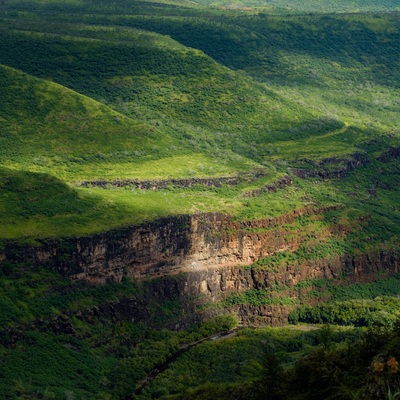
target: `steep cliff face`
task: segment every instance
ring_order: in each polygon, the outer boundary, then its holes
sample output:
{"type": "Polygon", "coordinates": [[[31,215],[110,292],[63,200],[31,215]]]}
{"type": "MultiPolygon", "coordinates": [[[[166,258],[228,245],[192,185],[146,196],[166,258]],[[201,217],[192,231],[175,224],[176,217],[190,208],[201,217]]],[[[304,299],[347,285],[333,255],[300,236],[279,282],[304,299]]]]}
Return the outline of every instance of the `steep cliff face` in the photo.
{"type": "Polygon", "coordinates": [[[151,223],[146,223],[139,226],[124,228],[88,237],[45,240],[39,240],[37,246],[23,246],[11,242],[6,244],[0,257],[3,261],[27,261],[39,265],[44,265],[56,270],[65,275],[73,278],[89,280],[93,283],[118,282],[125,276],[133,276],[138,278],[153,275],[168,267],[172,271],[183,263],[191,247],[189,231],[191,216],[180,216],[173,218],[164,218],[151,223]]]}
{"type": "Polygon", "coordinates": [[[117,230],[89,237],[38,241],[38,246],[23,246],[8,242],[0,255],[0,260],[26,261],[56,269],[66,276],[88,280],[94,283],[104,283],[108,281],[118,282],[125,276],[139,279],[187,271],[195,271],[214,266],[226,266],[248,265],[263,257],[285,250],[294,250],[300,245],[300,239],[294,235],[289,239],[282,225],[293,221],[300,216],[325,211],[304,208],[276,218],[238,222],[229,216],[215,213],[196,215],[185,215],[161,219],[154,222],[117,230]]]}
{"type": "Polygon", "coordinates": [[[287,264],[275,272],[250,267],[230,266],[216,266],[174,275],[169,275],[147,281],[140,296],[132,298],[124,298],[107,303],[95,308],[83,310],[77,317],[86,320],[101,317],[116,321],[127,318],[134,321],[146,321],[151,324],[155,316],[149,308],[149,303],[153,301],[157,304],[173,301],[180,306],[179,318],[168,318],[163,322],[163,326],[173,329],[181,329],[201,320],[205,320],[214,315],[227,312],[236,314],[243,325],[269,325],[276,326],[288,323],[288,316],[293,307],[282,304],[261,305],[241,304],[221,308],[201,307],[225,300],[232,293],[243,292],[253,289],[260,289],[265,290],[272,294],[279,294],[278,287],[286,286],[285,294],[292,298],[300,297],[313,288],[301,288],[295,284],[307,279],[320,278],[333,279],[346,274],[346,279],[338,284],[371,281],[400,272],[400,253],[379,252],[358,257],[343,256],[325,260],[308,261],[298,265],[287,264]]]}
{"type": "MultiPolygon", "coordinates": [[[[400,252],[390,252],[382,251],[360,256],[340,256],[329,259],[309,260],[299,263],[288,263],[275,271],[251,267],[230,266],[226,267],[213,267],[184,274],[175,285],[173,293],[197,299],[197,303],[218,302],[223,300],[233,293],[246,291],[252,289],[262,289],[274,295],[279,288],[286,287],[285,294],[294,299],[303,295],[312,288],[302,288],[298,283],[307,280],[321,278],[329,280],[337,280],[337,284],[349,284],[357,282],[368,282],[383,278],[400,272],[400,252]]],[[[236,313],[243,324],[258,325],[280,325],[288,323],[288,315],[292,308],[281,304],[273,305],[257,305],[245,304],[231,307],[230,310],[236,313]]],[[[171,282],[160,279],[157,284],[151,286],[152,296],[166,296],[165,289],[171,294],[171,282]]]]}
{"type": "MultiPolygon", "coordinates": [[[[262,289],[273,293],[283,286],[287,288],[289,297],[295,298],[301,295],[298,283],[313,278],[338,279],[345,274],[347,282],[372,280],[399,272],[400,266],[400,252],[377,252],[360,256],[337,256],[326,259],[306,260],[302,262],[286,262],[272,268],[250,266],[257,260],[284,251],[293,252],[302,244],[301,224],[298,231],[284,227],[305,215],[316,217],[331,209],[316,209],[304,208],[279,217],[253,221],[235,221],[232,217],[220,214],[186,215],[164,219],[134,227],[125,228],[90,237],[50,240],[43,240],[36,246],[24,246],[8,242],[0,255],[0,262],[23,261],[45,266],[73,279],[80,279],[95,284],[110,282],[119,282],[125,277],[147,281],[145,293],[141,298],[124,299],[104,305],[104,310],[86,310],[82,318],[90,317],[91,313],[104,313],[115,319],[123,315],[134,319],[145,320],[150,318],[147,301],[151,299],[179,299],[187,315],[180,323],[192,322],[203,317],[196,312],[198,304],[222,301],[235,292],[242,292],[252,289],[262,289]]],[[[232,308],[244,323],[266,323],[275,325],[287,322],[289,308],[282,305],[256,306],[248,305],[237,305],[232,308]]],[[[346,228],[338,225],[327,228],[321,235],[346,235],[346,228]]],[[[179,328],[175,320],[172,327],[179,328]]]]}

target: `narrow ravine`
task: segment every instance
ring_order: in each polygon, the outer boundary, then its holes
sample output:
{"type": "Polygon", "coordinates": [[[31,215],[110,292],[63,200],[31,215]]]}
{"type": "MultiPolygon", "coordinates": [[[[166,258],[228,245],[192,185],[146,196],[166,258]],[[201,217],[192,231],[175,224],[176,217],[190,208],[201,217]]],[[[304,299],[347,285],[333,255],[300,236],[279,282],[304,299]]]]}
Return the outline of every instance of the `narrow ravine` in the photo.
{"type": "Polygon", "coordinates": [[[236,336],[237,332],[242,328],[240,326],[229,331],[217,333],[192,343],[186,344],[179,348],[177,352],[167,358],[165,362],[161,364],[155,366],[154,369],[137,384],[133,395],[127,399],[130,400],[134,400],[136,396],[140,395],[148,385],[170,366],[176,360],[185,353],[190,350],[194,347],[199,345],[207,341],[212,341],[225,339],[230,338],[236,336]]]}

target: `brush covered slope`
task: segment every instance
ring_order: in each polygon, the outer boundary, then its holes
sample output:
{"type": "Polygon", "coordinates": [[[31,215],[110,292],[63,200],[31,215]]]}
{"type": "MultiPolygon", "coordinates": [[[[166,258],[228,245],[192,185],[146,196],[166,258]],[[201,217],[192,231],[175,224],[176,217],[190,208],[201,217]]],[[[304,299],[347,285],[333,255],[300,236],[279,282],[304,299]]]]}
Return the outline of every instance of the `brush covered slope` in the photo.
{"type": "MultiPolygon", "coordinates": [[[[264,174],[267,178],[231,193],[178,193],[168,190],[161,193],[144,193],[131,196],[124,190],[100,191],[95,188],[73,187],[83,196],[109,205],[100,209],[92,228],[83,228],[82,233],[101,231],[117,226],[115,215],[108,217],[106,210],[133,208],[119,219],[124,225],[182,212],[221,211],[251,216],[253,208],[240,198],[242,194],[266,185],[293,171],[302,176],[335,176],[349,165],[364,164],[371,157],[375,159],[398,142],[397,112],[398,108],[398,14],[339,16],[290,16],[234,13],[228,16],[212,8],[182,8],[166,4],[151,8],[152,2],[132,8],[121,1],[106,12],[104,3],[85,3],[80,6],[56,3],[19,3],[7,2],[2,5],[3,23],[0,57],[2,64],[2,87],[7,100],[2,103],[2,167],[53,175],[73,185],[101,182],[103,187],[116,181],[138,181],[226,177],[264,174]],[[143,200],[149,202],[149,207],[142,207],[143,200]]],[[[304,200],[297,201],[277,201],[269,203],[267,213],[278,215],[283,209],[298,208],[318,201],[311,196],[304,200]]],[[[32,234],[29,229],[26,236],[53,236],[55,231],[39,228],[32,234]]],[[[79,235],[79,228],[65,233],[79,235]]],[[[2,237],[16,237],[5,230],[2,237]]],[[[83,218],[82,227],[87,225],[87,218],[83,218]]],[[[281,197],[293,197],[289,192],[281,197]]]]}
{"type": "Polygon", "coordinates": [[[280,2],[173,2],[25,1],[7,0],[0,3],[0,241],[0,393],[2,398],[151,399],[268,398],[385,399],[400,389],[396,364],[398,358],[398,319],[400,224],[399,116],[400,106],[400,15],[395,1],[353,1],[317,2],[321,13],[315,13],[315,0],[280,2]],[[303,332],[271,329],[245,330],[223,340],[203,341],[236,326],[238,322],[251,325],[297,322],[381,326],[379,333],[362,333],[362,328],[303,332]],[[168,262],[174,256],[180,262],[194,259],[201,268],[191,273],[177,274],[168,262]],[[139,259],[149,280],[135,281],[129,265],[139,259]],[[321,387],[318,370],[321,360],[329,378],[321,387]],[[104,278],[93,265],[114,269],[104,278]],[[174,247],[162,247],[176,236],[181,241],[174,247]],[[77,267],[86,260],[90,261],[84,273],[77,267]],[[141,236],[139,245],[131,238],[141,236]]]}

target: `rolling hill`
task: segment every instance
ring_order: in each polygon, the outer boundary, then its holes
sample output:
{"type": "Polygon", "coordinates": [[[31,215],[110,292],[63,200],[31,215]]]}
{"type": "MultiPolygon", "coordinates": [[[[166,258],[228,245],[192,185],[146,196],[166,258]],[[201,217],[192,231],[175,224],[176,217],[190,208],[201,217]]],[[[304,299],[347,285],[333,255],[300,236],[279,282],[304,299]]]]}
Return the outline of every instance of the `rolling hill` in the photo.
{"type": "Polygon", "coordinates": [[[393,399],[400,390],[398,374],[399,347],[400,189],[400,18],[398,2],[387,0],[333,1],[183,1],[7,0],[0,2],[0,395],[3,399],[264,399],[393,399]],[[269,327],[290,323],[309,323],[303,329],[269,327]],[[345,326],[316,328],[321,322],[345,326]]]}

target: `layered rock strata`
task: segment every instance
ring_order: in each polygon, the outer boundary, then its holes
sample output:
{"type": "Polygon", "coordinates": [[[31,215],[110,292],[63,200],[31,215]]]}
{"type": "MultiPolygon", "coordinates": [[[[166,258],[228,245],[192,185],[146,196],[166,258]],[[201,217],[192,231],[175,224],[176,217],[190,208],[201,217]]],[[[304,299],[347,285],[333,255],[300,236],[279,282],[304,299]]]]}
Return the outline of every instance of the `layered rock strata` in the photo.
{"type": "MultiPolygon", "coordinates": [[[[186,215],[162,219],[149,223],[82,238],[42,240],[34,247],[8,242],[0,253],[0,263],[23,262],[45,266],[73,279],[81,279],[94,284],[102,284],[108,282],[119,282],[126,277],[147,281],[144,295],[139,298],[121,299],[103,305],[104,310],[86,310],[81,318],[89,318],[91,313],[114,315],[117,320],[123,316],[137,320],[145,320],[150,317],[147,305],[150,298],[159,301],[178,298],[186,312],[188,318],[182,318],[180,324],[192,322],[201,317],[196,312],[196,307],[202,303],[218,302],[227,298],[230,294],[255,289],[267,290],[273,293],[283,286],[288,288],[290,297],[297,297],[302,295],[299,283],[304,280],[320,278],[338,280],[346,275],[346,283],[379,279],[399,272],[400,266],[400,252],[378,252],[356,256],[345,255],[300,262],[284,262],[275,267],[250,266],[256,261],[283,251],[293,252],[302,244],[302,236],[285,230],[284,225],[293,223],[298,218],[305,215],[316,217],[332,209],[303,208],[276,218],[247,221],[237,221],[227,215],[218,214],[186,215]]],[[[278,325],[287,322],[289,308],[283,305],[255,306],[247,304],[233,306],[234,310],[244,323],[278,325]]],[[[325,235],[346,235],[346,227],[334,224],[325,235]]]]}
{"type": "Polygon", "coordinates": [[[167,189],[171,187],[176,188],[189,188],[198,185],[210,187],[235,186],[242,182],[246,182],[253,181],[263,176],[267,176],[267,172],[263,170],[259,170],[251,173],[246,173],[241,176],[233,176],[210,178],[184,178],[180,179],[176,178],[160,180],[146,180],[142,181],[133,179],[106,180],[102,179],[91,181],[80,182],[79,185],[86,187],[99,187],[103,188],[116,187],[131,187],[142,190],[156,190],[167,189]]]}
{"type": "Polygon", "coordinates": [[[224,267],[240,265],[249,265],[261,258],[286,250],[293,251],[301,244],[298,237],[287,238],[281,227],[284,223],[291,223],[299,216],[325,211],[304,208],[279,217],[252,221],[235,221],[231,216],[214,213],[195,215],[184,215],[162,219],[133,227],[124,228],[88,237],[46,240],[39,240],[37,246],[24,246],[8,241],[0,254],[0,262],[11,261],[26,261],[54,269],[66,276],[90,281],[94,283],[119,282],[124,276],[138,279],[171,274],[186,271],[197,271],[210,267],[219,266],[224,267]]]}

